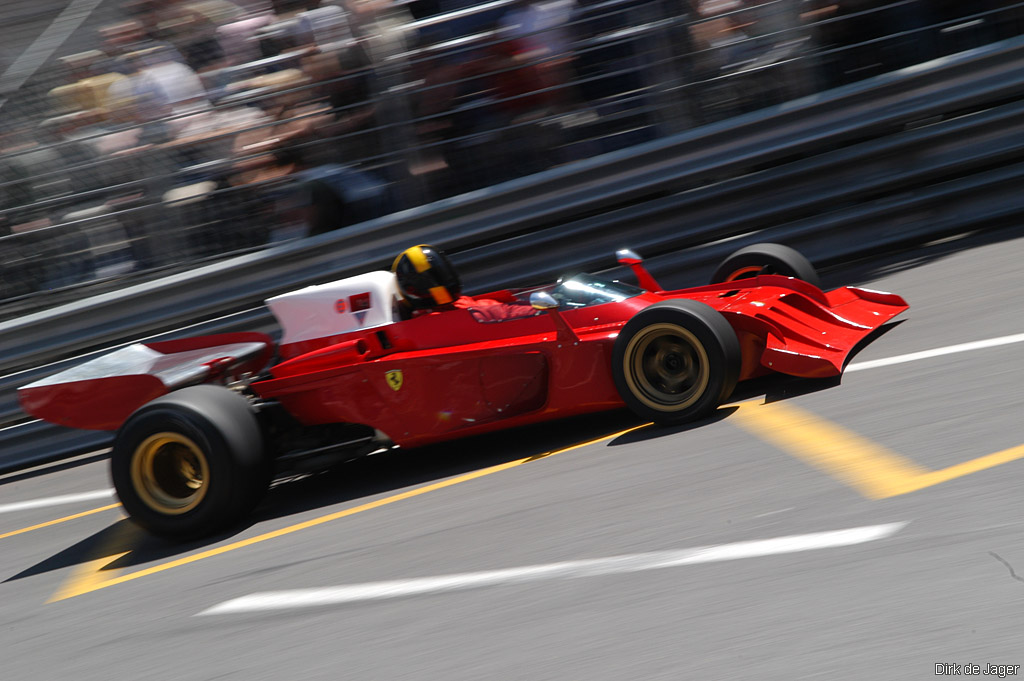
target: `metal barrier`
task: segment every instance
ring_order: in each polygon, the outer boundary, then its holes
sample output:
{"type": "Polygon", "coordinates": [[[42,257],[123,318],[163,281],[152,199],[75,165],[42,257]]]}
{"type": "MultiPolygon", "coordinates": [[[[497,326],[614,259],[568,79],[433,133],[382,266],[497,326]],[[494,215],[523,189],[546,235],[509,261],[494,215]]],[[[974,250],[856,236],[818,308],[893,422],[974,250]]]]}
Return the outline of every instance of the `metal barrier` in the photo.
{"type": "MultiPolygon", "coordinates": [[[[816,263],[830,263],[892,245],[998,224],[1024,216],[1019,188],[1024,166],[1018,162],[1024,141],[1024,39],[1014,39],[928,64],[635,147],[333,232],[7,322],[0,323],[0,364],[4,373],[22,371],[0,379],[0,424],[19,417],[12,389],[63,365],[35,369],[45,361],[74,362],[69,356],[246,308],[246,315],[207,322],[186,332],[192,335],[273,323],[256,305],[265,297],[293,288],[387,266],[394,253],[410,242],[434,242],[451,252],[470,290],[547,278],[571,269],[608,269],[613,249],[629,245],[648,257],[655,274],[689,267],[696,277],[731,250],[750,240],[778,240],[802,248],[816,263]]],[[[51,444],[37,447],[23,433],[44,428],[30,422],[0,430],[0,462],[57,456],[51,444]]]]}

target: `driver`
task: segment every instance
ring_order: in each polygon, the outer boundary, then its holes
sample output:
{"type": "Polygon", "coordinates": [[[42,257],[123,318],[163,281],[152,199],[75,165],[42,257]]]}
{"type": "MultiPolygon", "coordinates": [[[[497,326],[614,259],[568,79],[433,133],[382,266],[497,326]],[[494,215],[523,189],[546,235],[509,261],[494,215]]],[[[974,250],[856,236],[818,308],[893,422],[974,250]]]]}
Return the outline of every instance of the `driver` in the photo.
{"type": "Polygon", "coordinates": [[[454,309],[468,309],[477,322],[494,322],[527,317],[539,314],[531,305],[520,303],[508,303],[491,299],[475,299],[461,294],[461,283],[457,272],[443,252],[426,244],[408,248],[397,256],[391,268],[396,276],[397,286],[401,299],[401,315],[405,319],[435,311],[454,309]]]}

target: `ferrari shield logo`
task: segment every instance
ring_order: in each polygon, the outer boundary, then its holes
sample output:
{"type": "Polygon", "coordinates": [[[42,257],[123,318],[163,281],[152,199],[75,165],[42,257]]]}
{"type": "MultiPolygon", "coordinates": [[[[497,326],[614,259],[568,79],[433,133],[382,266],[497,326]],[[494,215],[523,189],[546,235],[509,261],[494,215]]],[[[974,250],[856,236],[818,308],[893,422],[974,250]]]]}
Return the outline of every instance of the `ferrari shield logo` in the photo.
{"type": "Polygon", "coordinates": [[[386,372],[385,377],[390,388],[395,391],[400,390],[403,384],[403,372],[400,370],[393,370],[386,372]]]}

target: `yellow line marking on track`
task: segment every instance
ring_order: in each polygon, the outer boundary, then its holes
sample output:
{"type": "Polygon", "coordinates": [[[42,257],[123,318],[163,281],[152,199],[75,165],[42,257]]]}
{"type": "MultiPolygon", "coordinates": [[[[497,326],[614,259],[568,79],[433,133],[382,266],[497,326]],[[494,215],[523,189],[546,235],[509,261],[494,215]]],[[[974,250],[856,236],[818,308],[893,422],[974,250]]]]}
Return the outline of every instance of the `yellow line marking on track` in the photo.
{"type": "Polygon", "coordinates": [[[776,402],[762,405],[743,403],[735,413],[737,423],[761,439],[765,440],[840,479],[870,498],[883,498],[902,493],[907,481],[926,474],[927,470],[845,429],[795,407],[776,402]]]}
{"type": "Polygon", "coordinates": [[[1016,460],[1024,458],[1024,444],[1004,450],[945,468],[940,470],[927,473],[920,479],[914,482],[914,490],[937,484],[1016,460]]]}
{"type": "Polygon", "coordinates": [[[76,595],[83,589],[96,588],[109,578],[103,573],[118,574],[119,570],[108,570],[107,566],[131,552],[142,531],[127,519],[123,519],[108,530],[109,539],[100,543],[94,550],[92,558],[76,566],[70,579],[65,582],[64,586],[46,602],[50,603],[76,595]]]}
{"type": "MultiPolygon", "coordinates": [[[[852,432],[791,405],[779,403],[762,404],[752,400],[725,406],[737,407],[733,421],[759,438],[767,441],[841,480],[869,498],[880,499],[915,491],[1024,457],[1024,444],[940,470],[931,471],[852,432]]],[[[647,423],[577,444],[468,473],[245,539],[125,574],[103,575],[105,566],[130,552],[136,536],[118,532],[100,546],[94,559],[77,567],[72,575],[48,602],[58,601],[149,576],[307,529],[380,507],[466,482],[548,457],[610,440],[651,425],[647,423]]],[[[114,504],[3,535],[0,539],[117,507],[114,504]]]]}
{"type": "Polygon", "coordinates": [[[119,503],[108,505],[45,522],[17,530],[8,532],[0,535],[0,539],[6,538],[22,534],[43,528],[59,524],[90,515],[120,507],[119,503]]]}
{"type": "Polygon", "coordinates": [[[760,439],[765,440],[849,485],[868,498],[881,499],[912,492],[1015,460],[1024,458],[1024,445],[994,453],[936,471],[929,470],[850,431],[794,406],[780,403],[761,404],[743,402],[735,413],[736,423],[760,439]]]}
{"type": "Polygon", "coordinates": [[[102,568],[131,550],[130,545],[126,548],[123,538],[113,537],[98,549],[97,555],[105,556],[81,565],[48,602],[63,600],[111,586],[127,582],[290,534],[383,506],[476,479],[541,459],[610,440],[649,425],[644,424],[581,443],[464,474],[453,478],[421,487],[269,532],[129,573],[104,578],[102,568]]]}

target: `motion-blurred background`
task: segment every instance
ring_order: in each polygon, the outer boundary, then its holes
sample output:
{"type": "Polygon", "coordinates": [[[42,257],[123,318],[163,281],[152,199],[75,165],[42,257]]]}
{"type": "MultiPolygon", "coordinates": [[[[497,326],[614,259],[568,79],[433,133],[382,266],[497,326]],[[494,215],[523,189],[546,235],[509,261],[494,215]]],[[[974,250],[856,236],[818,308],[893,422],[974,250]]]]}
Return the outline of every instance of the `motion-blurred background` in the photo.
{"type": "Polygon", "coordinates": [[[1024,27],[1024,3],[1007,0],[768,0],[275,0],[8,0],[0,10],[0,312],[0,319],[216,259],[323,232],[654,140],[1018,35],[1024,27]]]}

